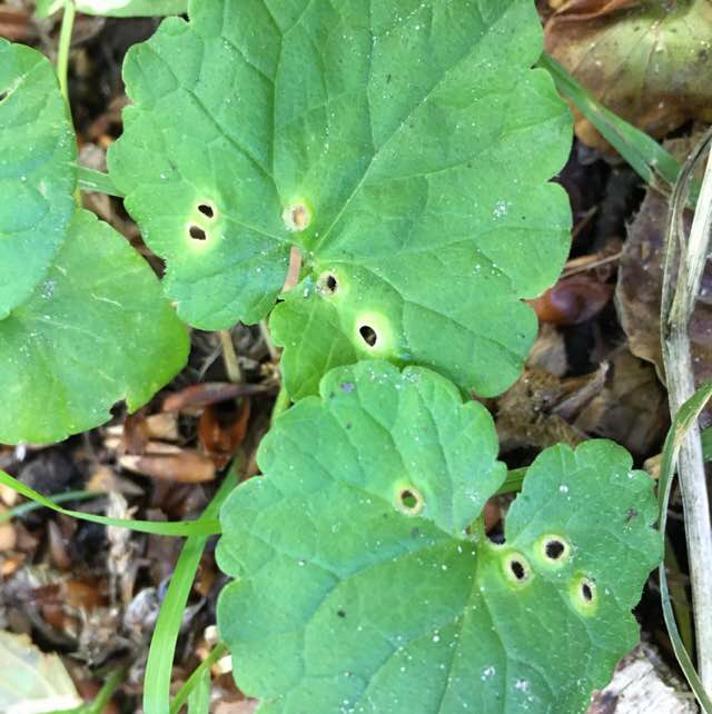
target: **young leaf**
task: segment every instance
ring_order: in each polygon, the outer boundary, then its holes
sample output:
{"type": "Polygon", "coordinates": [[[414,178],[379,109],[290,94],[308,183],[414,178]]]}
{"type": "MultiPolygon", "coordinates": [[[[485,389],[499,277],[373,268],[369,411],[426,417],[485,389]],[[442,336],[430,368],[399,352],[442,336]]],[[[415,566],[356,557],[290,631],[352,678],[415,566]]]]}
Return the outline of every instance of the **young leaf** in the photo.
{"type": "Polygon", "coordinates": [[[496,460],[496,437],[489,414],[477,402],[462,403],[454,388],[441,377],[419,367],[400,371],[384,363],[363,362],[330,372],[321,383],[321,398],[306,398],[278,419],[258,456],[265,475],[239,486],[223,507],[218,563],[237,580],[224,589],[217,608],[221,638],[230,646],[240,689],[263,700],[263,712],[475,712],[551,711],[572,714],[585,710],[591,691],[606,684],[618,659],[635,643],[639,632],[631,612],[645,579],[661,556],[652,483],[644,472],[632,470],[631,456],[610,441],[590,441],[573,450],[562,445],[544,451],[529,469],[522,490],[507,516],[504,545],[496,545],[483,536],[479,513],[506,476],[504,466],[496,460]]]}
{"type": "Polygon", "coordinates": [[[536,329],[535,315],[520,299],[537,295],[556,279],[567,252],[570,217],[564,192],[546,182],[562,166],[570,146],[570,118],[545,71],[529,69],[542,51],[541,27],[533,4],[527,0],[486,0],[476,3],[329,0],[219,0],[190,3],[191,22],[167,19],[152,39],[131,49],[123,70],[132,104],[124,113],[125,131],[109,153],[110,174],[151,248],[167,260],[166,288],[183,318],[201,328],[216,329],[264,318],[273,307],[285,279],[292,244],[301,250],[303,281],[276,310],[271,324],[276,342],[284,346],[283,375],[292,399],[315,393],[324,370],[366,356],[431,366],[465,387],[487,396],[501,392],[516,379],[536,329]]]}
{"type": "Polygon", "coordinates": [[[0,263],[3,277],[0,281],[0,320],[28,297],[45,275],[66,234],[66,230],[74,210],[73,190],[76,182],[75,167],[76,149],[71,127],[53,68],[43,55],[27,47],[10,43],[0,37],[0,197],[0,263]]]}

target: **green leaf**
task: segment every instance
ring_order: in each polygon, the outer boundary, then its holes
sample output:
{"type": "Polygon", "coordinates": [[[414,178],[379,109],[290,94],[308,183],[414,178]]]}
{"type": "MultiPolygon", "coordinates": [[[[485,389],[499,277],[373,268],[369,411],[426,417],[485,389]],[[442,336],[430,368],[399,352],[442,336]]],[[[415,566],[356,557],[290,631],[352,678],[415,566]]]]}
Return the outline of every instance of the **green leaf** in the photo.
{"type": "Polygon", "coordinates": [[[219,0],[190,4],[191,21],[166,19],[152,40],[132,48],[123,67],[128,93],[134,103],[124,111],[124,134],[109,150],[110,175],[152,249],[167,260],[166,289],[184,320],[205,329],[224,329],[238,320],[254,323],[269,314],[284,282],[292,244],[302,252],[302,282],[276,310],[271,323],[276,343],[285,347],[282,368],[289,395],[295,399],[316,392],[319,377],[330,367],[373,356],[434,367],[463,387],[488,396],[504,391],[517,377],[536,330],[535,316],[521,299],[536,296],[556,279],[568,250],[570,213],[563,190],[546,182],[562,166],[570,145],[570,117],[545,71],[529,69],[542,52],[541,28],[533,3],[523,0],[465,2],[282,0],[219,0]]]}
{"type": "Polygon", "coordinates": [[[0,412],[0,443],[56,441],[107,421],[114,403],[125,398],[130,410],[140,407],[184,365],[189,347],[186,330],[165,300],[159,283],[148,265],[115,230],[76,206],[77,171],[75,163],[75,141],[52,67],[38,51],[0,40],[0,255],[4,275],[0,291],[0,385],[5,401],[13,407],[0,412]]]}
{"type": "Polygon", "coordinates": [[[73,191],[76,179],[76,147],[71,127],[53,68],[43,55],[27,47],[10,43],[0,37],[0,197],[0,261],[3,276],[0,282],[0,320],[28,297],[45,275],[64,238],[74,210],[73,191]]]}
{"type": "Polygon", "coordinates": [[[110,419],[110,409],[117,401],[125,398],[131,411],[146,403],[185,363],[188,347],[186,331],[163,298],[159,283],[146,263],[118,233],[86,211],[77,211],[68,230],[67,238],[45,278],[29,299],[0,322],[0,391],[11,408],[0,411],[0,443],[55,441],[95,426],[110,419]]]}
{"type": "Polygon", "coordinates": [[[545,450],[528,470],[522,490],[508,513],[503,546],[484,537],[479,517],[485,502],[505,480],[505,466],[496,460],[496,437],[490,416],[478,402],[462,403],[456,389],[441,377],[421,368],[397,369],[383,362],[364,362],[328,373],[321,383],[321,398],[308,397],[277,419],[258,453],[263,475],[238,486],[221,511],[222,534],[217,553],[221,569],[238,579],[223,590],[218,605],[219,632],[233,654],[239,686],[247,694],[262,699],[262,712],[412,712],[416,714],[531,711],[570,714],[586,709],[591,691],[606,684],[618,659],[637,642],[638,628],[631,613],[648,573],[662,558],[652,482],[644,472],[632,470],[631,456],[610,441],[589,441],[575,450],[562,445],[545,450]]]}
{"type": "MultiPolygon", "coordinates": [[[[162,16],[167,15],[184,14],[187,9],[187,0],[76,0],[76,6],[79,11],[86,14],[115,17],[162,16]]],[[[35,13],[37,17],[44,18],[62,9],[64,5],[64,0],[38,0],[35,13]]]]}

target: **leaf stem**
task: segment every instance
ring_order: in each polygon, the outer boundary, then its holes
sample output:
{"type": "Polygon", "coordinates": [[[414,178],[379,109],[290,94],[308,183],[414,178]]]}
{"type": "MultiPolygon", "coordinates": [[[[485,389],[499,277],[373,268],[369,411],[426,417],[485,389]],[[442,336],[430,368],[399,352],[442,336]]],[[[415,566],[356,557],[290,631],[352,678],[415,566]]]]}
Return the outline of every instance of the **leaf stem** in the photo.
{"type": "Polygon", "coordinates": [[[76,9],[74,0],[65,0],[59,41],[57,63],[57,71],[61,92],[64,98],[69,109],[68,72],[69,56],[72,36],[76,13],[76,9]]]}
{"type": "Polygon", "coordinates": [[[243,380],[242,373],[232,338],[230,330],[221,330],[218,333],[222,349],[223,360],[228,378],[233,384],[240,384],[243,380]]]}
{"type": "Polygon", "coordinates": [[[271,417],[271,424],[274,424],[275,420],[285,411],[289,408],[291,401],[284,384],[282,382],[274,405],[271,417]]]}
{"type": "MultiPolygon", "coordinates": [[[[707,256],[707,248],[712,227],[712,151],[709,156],[688,240],[684,240],[683,216],[693,170],[712,142],[712,130],[708,132],[686,162],[675,185],[671,201],[667,234],[661,312],[661,332],[663,356],[671,415],[675,418],[682,405],[696,392],[688,331],[690,320],[696,301],[707,256]]],[[[699,427],[695,420],[681,445],[678,461],[678,469],[684,512],[697,647],[697,656],[700,678],[707,692],[712,691],[712,561],[712,526],[710,520],[709,501],[699,427]]]]}

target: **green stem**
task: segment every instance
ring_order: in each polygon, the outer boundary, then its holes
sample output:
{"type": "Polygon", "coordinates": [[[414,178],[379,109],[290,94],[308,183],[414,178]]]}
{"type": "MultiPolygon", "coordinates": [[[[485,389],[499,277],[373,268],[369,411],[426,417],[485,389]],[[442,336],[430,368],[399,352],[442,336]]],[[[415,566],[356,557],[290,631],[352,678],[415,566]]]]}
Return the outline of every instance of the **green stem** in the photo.
{"type": "Polygon", "coordinates": [[[181,708],[186,702],[192,691],[199,682],[202,675],[207,670],[227,652],[227,646],[222,643],[218,643],[212,650],[203,662],[193,671],[188,679],[175,696],[170,706],[170,714],[178,714],[181,708]]]}
{"type": "Polygon", "coordinates": [[[69,55],[76,11],[74,0],[65,0],[64,9],[59,42],[57,64],[57,72],[61,91],[64,98],[69,108],[68,77],[68,73],[69,55]]]}
{"type": "Polygon", "coordinates": [[[291,401],[284,384],[281,384],[273,409],[271,417],[271,423],[273,424],[277,417],[289,408],[291,401]]]}

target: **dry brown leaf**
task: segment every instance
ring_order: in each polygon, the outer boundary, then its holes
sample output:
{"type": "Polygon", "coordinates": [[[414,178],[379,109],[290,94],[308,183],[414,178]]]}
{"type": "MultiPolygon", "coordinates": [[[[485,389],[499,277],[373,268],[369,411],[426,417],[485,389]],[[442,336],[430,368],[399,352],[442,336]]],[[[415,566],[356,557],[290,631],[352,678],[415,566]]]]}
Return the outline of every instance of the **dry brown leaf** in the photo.
{"type": "Polygon", "coordinates": [[[252,384],[239,384],[215,382],[208,382],[194,385],[170,395],[164,400],[162,408],[164,412],[177,411],[196,414],[206,406],[240,397],[248,396],[268,391],[264,386],[252,384]]]}
{"type": "MultiPolygon", "coordinates": [[[[660,302],[662,283],[663,246],[667,220],[667,198],[654,191],[649,190],[635,219],[628,229],[628,235],[620,261],[616,298],[616,302],[621,324],[628,337],[630,350],[637,356],[653,363],[660,378],[664,374],[661,351],[659,328],[660,302]]],[[[691,347],[696,380],[700,383],[712,379],[712,265],[708,262],[703,277],[701,290],[690,326],[691,347]]],[[[671,142],[667,145],[675,149],[681,142],[671,142]]]]}
{"type": "Polygon", "coordinates": [[[614,439],[638,456],[648,455],[655,447],[659,447],[669,424],[666,395],[651,365],[635,357],[623,347],[609,357],[611,367],[605,385],[584,408],[574,422],[575,426],[589,435],[614,439]]]}
{"type": "MultiPolygon", "coordinates": [[[[659,0],[572,0],[557,10],[546,24],[546,50],[560,62],[598,99],[611,110],[655,137],[662,137],[691,119],[712,122],[712,84],[709,80],[712,70],[712,2],[708,0],[693,0],[689,3],[659,0]]],[[[576,131],[580,139],[590,145],[607,148],[607,144],[587,120],[577,115],[576,131]]]]}
{"type": "Polygon", "coordinates": [[[570,424],[555,410],[564,408],[568,416],[575,411],[574,404],[581,408],[596,393],[605,375],[598,372],[583,378],[564,380],[542,370],[529,368],[515,385],[498,400],[496,422],[496,427],[503,453],[516,448],[533,448],[542,449],[559,442],[575,445],[587,438],[585,434],[570,424]]]}
{"type": "Polygon", "coordinates": [[[135,455],[127,455],[120,457],[119,463],[121,467],[138,474],[153,478],[183,483],[201,483],[215,480],[216,466],[210,458],[196,451],[185,449],[174,453],[135,455]]]}
{"type": "MultiPolygon", "coordinates": [[[[0,524],[0,553],[5,553],[14,549],[17,542],[17,535],[14,527],[12,523],[7,521],[0,524]]],[[[7,509],[0,506],[0,513],[4,513],[7,509]]]]}
{"type": "Polygon", "coordinates": [[[31,43],[38,38],[37,28],[32,21],[29,11],[3,3],[0,6],[0,36],[14,42],[31,43]]]}
{"type": "Polygon", "coordinates": [[[213,461],[218,468],[224,467],[229,461],[245,437],[250,413],[250,403],[248,399],[244,399],[239,407],[226,410],[219,405],[211,405],[205,408],[200,418],[198,426],[198,433],[201,446],[203,450],[213,461]]]}

